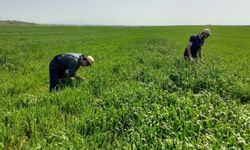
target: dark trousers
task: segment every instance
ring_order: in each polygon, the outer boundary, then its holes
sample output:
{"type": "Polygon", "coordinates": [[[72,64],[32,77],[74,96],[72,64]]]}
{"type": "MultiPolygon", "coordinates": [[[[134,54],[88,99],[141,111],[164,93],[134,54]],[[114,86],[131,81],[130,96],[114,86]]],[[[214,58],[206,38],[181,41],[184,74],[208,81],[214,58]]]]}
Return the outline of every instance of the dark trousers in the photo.
{"type": "Polygon", "coordinates": [[[50,92],[51,92],[55,89],[56,89],[60,79],[62,79],[66,76],[64,75],[65,69],[64,70],[62,66],[57,60],[57,58],[61,56],[62,55],[57,55],[57,56],[53,58],[53,59],[50,63],[49,69],[50,77],[50,92]]]}
{"type": "MultiPolygon", "coordinates": [[[[189,58],[187,50],[185,48],[184,54],[184,58],[185,60],[189,60],[189,58]]],[[[195,55],[191,52],[192,57],[193,59],[197,59],[197,55],[195,55]]]]}

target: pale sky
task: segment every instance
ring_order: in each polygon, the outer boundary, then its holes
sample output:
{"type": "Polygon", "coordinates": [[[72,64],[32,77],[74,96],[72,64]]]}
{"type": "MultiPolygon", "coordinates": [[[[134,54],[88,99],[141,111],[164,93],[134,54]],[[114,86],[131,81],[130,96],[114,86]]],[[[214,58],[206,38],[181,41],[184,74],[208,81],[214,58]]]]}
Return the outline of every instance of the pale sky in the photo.
{"type": "Polygon", "coordinates": [[[0,20],[18,20],[38,23],[55,24],[65,24],[88,25],[206,25],[210,24],[217,25],[250,25],[250,0],[0,0],[0,20]]]}

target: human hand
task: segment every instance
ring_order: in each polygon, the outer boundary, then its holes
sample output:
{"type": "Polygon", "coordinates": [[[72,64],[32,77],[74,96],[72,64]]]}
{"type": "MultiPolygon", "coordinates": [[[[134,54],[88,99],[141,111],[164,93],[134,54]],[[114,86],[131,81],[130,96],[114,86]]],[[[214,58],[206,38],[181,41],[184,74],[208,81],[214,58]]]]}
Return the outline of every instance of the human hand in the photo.
{"type": "Polygon", "coordinates": [[[191,62],[196,61],[191,57],[189,57],[189,59],[191,62]]]}
{"type": "Polygon", "coordinates": [[[65,76],[69,76],[69,69],[65,70],[64,74],[65,76]]]}

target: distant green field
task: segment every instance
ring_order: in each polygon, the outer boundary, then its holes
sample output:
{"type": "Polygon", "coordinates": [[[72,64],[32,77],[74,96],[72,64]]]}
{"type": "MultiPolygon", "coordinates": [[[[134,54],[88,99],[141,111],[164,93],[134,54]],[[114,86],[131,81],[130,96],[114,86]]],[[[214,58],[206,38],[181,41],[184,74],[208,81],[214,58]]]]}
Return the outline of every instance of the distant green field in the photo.
{"type": "Polygon", "coordinates": [[[250,144],[250,33],[250,27],[210,26],[213,36],[207,40],[204,46],[204,56],[205,64],[184,62],[183,53],[190,35],[195,34],[202,30],[205,26],[151,27],[103,27],[47,26],[1,26],[0,28],[0,145],[0,149],[136,149],[250,149],[250,144]],[[53,94],[49,94],[49,63],[54,56],[66,52],[78,52],[93,56],[96,62],[92,67],[79,69],[78,74],[86,78],[83,82],[73,81],[53,94]]]}

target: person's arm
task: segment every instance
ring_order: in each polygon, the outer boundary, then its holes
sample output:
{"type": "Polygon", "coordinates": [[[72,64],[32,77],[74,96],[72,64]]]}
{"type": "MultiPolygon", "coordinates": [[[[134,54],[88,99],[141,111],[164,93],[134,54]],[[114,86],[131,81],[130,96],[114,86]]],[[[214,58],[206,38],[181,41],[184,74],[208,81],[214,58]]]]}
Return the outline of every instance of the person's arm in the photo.
{"type": "Polygon", "coordinates": [[[70,68],[66,70],[64,74],[65,74],[66,77],[74,77],[76,74],[76,70],[74,68],[70,68]]]}
{"type": "Polygon", "coordinates": [[[76,71],[77,71],[79,67],[78,66],[78,60],[73,58],[70,58],[68,61],[68,74],[66,74],[70,77],[72,77],[76,75],[76,71]]]}
{"type": "Polygon", "coordinates": [[[193,60],[191,52],[191,47],[193,43],[191,42],[190,41],[187,45],[186,49],[187,47],[188,57],[191,61],[193,61],[193,60]]]}
{"type": "Polygon", "coordinates": [[[69,67],[68,72],[69,72],[68,76],[72,78],[78,79],[79,80],[83,80],[83,78],[77,75],[76,72],[78,68],[77,66],[77,64],[78,66],[77,61],[73,60],[69,63],[69,67]]]}
{"type": "Polygon", "coordinates": [[[79,76],[75,74],[74,76],[70,76],[69,73],[69,70],[67,70],[66,69],[65,74],[69,74],[67,76],[68,77],[72,80],[76,79],[79,80],[84,80],[84,78],[79,76]]]}
{"type": "Polygon", "coordinates": [[[204,61],[203,60],[203,55],[202,46],[199,50],[199,54],[200,60],[203,64],[204,61]]]}

